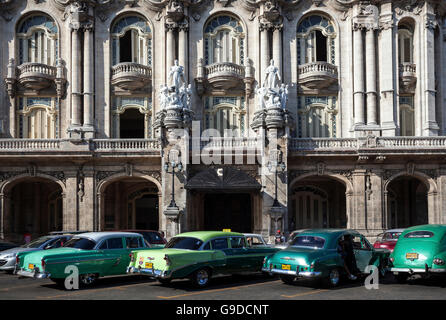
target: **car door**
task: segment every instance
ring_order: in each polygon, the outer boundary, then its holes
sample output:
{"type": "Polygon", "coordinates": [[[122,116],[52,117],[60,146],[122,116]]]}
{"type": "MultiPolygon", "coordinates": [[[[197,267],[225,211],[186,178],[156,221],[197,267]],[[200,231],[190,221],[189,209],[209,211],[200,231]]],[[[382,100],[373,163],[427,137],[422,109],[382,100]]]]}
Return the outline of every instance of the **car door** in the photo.
{"type": "Polygon", "coordinates": [[[219,238],[215,238],[210,241],[212,249],[218,251],[222,252],[225,256],[225,265],[219,270],[221,273],[225,273],[227,274],[232,273],[232,270],[234,266],[232,257],[233,253],[231,248],[229,246],[229,241],[228,237],[217,237],[219,238]]]}
{"type": "Polygon", "coordinates": [[[364,272],[366,268],[370,263],[372,259],[373,255],[373,250],[368,242],[363,235],[355,234],[353,235],[352,236],[353,248],[357,266],[360,272],[364,272]]]}
{"type": "Polygon", "coordinates": [[[240,272],[247,271],[251,267],[252,261],[250,261],[252,250],[246,247],[245,238],[240,236],[230,236],[229,239],[230,249],[230,253],[228,258],[230,266],[231,272],[240,272]]]}
{"type": "Polygon", "coordinates": [[[129,263],[130,262],[128,250],[125,246],[125,242],[124,237],[120,236],[116,236],[107,239],[107,249],[104,250],[105,256],[105,266],[104,275],[111,275],[124,274],[129,263]]]}

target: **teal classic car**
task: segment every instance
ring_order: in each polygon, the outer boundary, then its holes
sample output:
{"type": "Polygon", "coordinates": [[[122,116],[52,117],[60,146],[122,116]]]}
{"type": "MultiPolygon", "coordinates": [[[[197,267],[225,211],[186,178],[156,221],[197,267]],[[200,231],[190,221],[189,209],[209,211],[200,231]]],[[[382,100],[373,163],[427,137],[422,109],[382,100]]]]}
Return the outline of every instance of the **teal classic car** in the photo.
{"type": "Polygon", "coordinates": [[[59,284],[63,284],[65,279],[71,272],[66,273],[67,266],[77,266],[79,273],[79,283],[84,285],[91,284],[99,277],[115,275],[126,274],[126,269],[130,261],[130,253],[136,249],[149,249],[142,235],[134,233],[116,232],[92,232],[74,236],[60,248],[49,250],[18,254],[14,273],[20,276],[38,278],[48,278],[59,284]]]}
{"type": "Polygon", "coordinates": [[[169,283],[173,279],[189,278],[195,286],[202,287],[207,286],[212,276],[227,275],[249,272],[261,272],[263,257],[278,250],[278,249],[266,246],[249,246],[243,233],[212,231],[200,231],[183,233],[173,237],[166,245],[164,249],[149,251],[142,250],[134,251],[127,272],[131,274],[135,273],[148,275],[156,278],[163,284],[169,283]]]}
{"type": "Polygon", "coordinates": [[[283,282],[287,283],[291,283],[298,278],[313,278],[325,280],[326,284],[332,287],[339,285],[341,276],[345,274],[344,262],[338,248],[340,241],[346,234],[351,236],[356,263],[359,272],[363,273],[368,265],[375,265],[383,274],[386,270],[389,251],[385,249],[374,249],[363,235],[354,230],[336,229],[310,229],[299,233],[287,248],[265,258],[262,271],[280,275],[283,282]]]}
{"type": "Polygon", "coordinates": [[[390,256],[391,270],[399,283],[405,282],[409,276],[416,273],[424,276],[428,276],[436,274],[446,275],[446,225],[421,225],[406,229],[400,236],[393,251],[390,256]]]}

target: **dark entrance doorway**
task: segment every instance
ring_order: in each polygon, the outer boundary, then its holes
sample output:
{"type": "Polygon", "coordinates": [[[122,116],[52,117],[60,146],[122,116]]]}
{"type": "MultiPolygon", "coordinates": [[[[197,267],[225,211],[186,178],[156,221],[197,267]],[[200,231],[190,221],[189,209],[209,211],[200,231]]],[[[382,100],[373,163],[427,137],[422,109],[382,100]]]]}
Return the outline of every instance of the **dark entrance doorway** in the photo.
{"type": "Polygon", "coordinates": [[[127,109],[120,117],[120,139],[139,138],[144,138],[144,116],[139,110],[135,109],[127,109]]]}
{"type": "Polygon", "coordinates": [[[159,230],[158,209],[158,195],[153,195],[147,194],[142,197],[135,200],[135,215],[136,221],[135,225],[136,229],[147,230],[159,230]]]}
{"type": "Polygon", "coordinates": [[[227,193],[217,193],[215,194],[206,194],[204,198],[204,230],[215,230],[230,229],[236,232],[242,232],[247,233],[252,231],[252,218],[251,197],[249,193],[225,194],[227,193]]]}

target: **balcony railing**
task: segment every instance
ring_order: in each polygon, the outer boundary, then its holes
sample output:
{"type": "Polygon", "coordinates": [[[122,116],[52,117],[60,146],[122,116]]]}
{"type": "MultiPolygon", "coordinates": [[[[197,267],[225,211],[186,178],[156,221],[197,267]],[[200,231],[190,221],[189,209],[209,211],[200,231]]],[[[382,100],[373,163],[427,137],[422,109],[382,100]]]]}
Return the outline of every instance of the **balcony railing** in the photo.
{"type": "Polygon", "coordinates": [[[228,62],[223,62],[221,63],[214,63],[205,67],[205,74],[207,78],[211,78],[216,76],[227,75],[233,76],[241,78],[244,78],[245,74],[245,67],[243,66],[228,62]]]}
{"type": "Polygon", "coordinates": [[[57,139],[0,139],[0,152],[5,151],[33,151],[37,150],[46,151],[50,151],[52,150],[57,151],[61,149],[61,140],[57,139]]]}
{"type": "Polygon", "coordinates": [[[401,63],[399,66],[399,70],[401,74],[408,73],[412,74],[416,74],[416,64],[410,63],[401,63]]]}
{"type": "Polygon", "coordinates": [[[135,90],[140,89],[149,84],[150,84],[152,77],[152,68],[148,66],[142,65],[137,63],[127,62],[123,62],[125,63],[120,63],[112,67],[112,73],[111,80],[112,84],[122,89],[127,90],[135,90]]]}
{"type": "Polygon", "coordinates": [[[23,64],[22,64],[17,67],[19,74],[19,78],[22,77],[27,76],[27,74],[39,74],[46,77],[54,79],[56,77],[57,69],[56,67],[47,65],[46,64],[36,63],[25,63],[23,64]]]}
{"type": "Polygon", "coordinates": [[[304,90],[316,90],[325,89],[338,82],[338,68],[334,65],[327,62],[313,62],[305,64],[298,66],[298,81],[304,90]]]}
{"type": "Polygon", "coordinates": [[[123,63],[119,63],[119,64],[112,67],[112,78],[125,73],[132,73],[140,75],[144,77],[150,77],[150,79],[152,75],[152,71],[151,67],[135,63],[127,62],[123,63]]]}
{"type": "Polygon", "coordinates": [[[94,151],[99,152],[129,151],[135,152],[154,151],[160,151],[160,143],[158,139],[93,139],[93,147],[94,151]]]}
{"type": "Polygon", "coordinates": [[[323,73],[335,76],[337,76],[338,72],[338,67],[327,62],[312,62],[307,64],[299,65],[298,68],[298,74],[303,76],[304,75],[311,73],[323,73]]]}
{"type": "Polygon", "coordinates": [[[200,144],[200,150],[206,149],[211,150],[216,150],[235,149],[233,150],[242,149],[251,149],[260,148],[262,140],[256,138],[246,137],[235,137],[231,138],[217,137],[210,137],[208,138],[202,137],[200,138],[192,138],[191,145],[192,148],[196,147],[200,144]]]}

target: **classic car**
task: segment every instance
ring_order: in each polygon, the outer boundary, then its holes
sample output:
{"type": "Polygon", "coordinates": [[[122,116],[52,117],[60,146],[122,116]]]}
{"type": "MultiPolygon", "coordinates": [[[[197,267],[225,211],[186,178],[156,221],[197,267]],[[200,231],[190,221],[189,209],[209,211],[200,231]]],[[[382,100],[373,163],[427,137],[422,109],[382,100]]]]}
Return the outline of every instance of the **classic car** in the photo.
{"type": "Polygon", "coordinates": [[[43,236],[36,239],[28,243],[21,246],[16,246],[12,248],[0,252],[0,270],[12,272],[15,266],[17,254],[24,252],[28,252],[35,251],[52,249],[60,247],[72,237],[72,235],[55,235],[43,236]]]}
{"type": "Polygon", "coordinates": [[[390,256],[391,271],[395,275],[396,279],[399,283],[404,283],[410,275],[417,273],[426,276],[437,274],[446,275],[446,225],[422,225],[408,228],[401,234],[393,251],[390,256]]]}
{"type": "Polygon", "coordinates": [[[387,250],[393,251],[399,237],[404,230],[405,229],[390,229],[381,234],[378,235],[376,240],[374,244],[374,248],[389,249],[387,250]]]}
{"type": "Polygon", "coordinates": [[[363,235],[354,230],[336,229],[314,229],[304,231],[298,234],[290,246],[269,256],[265,257],[262,271],[280,275],[282,281],[289,284],[294,282],[295,278],[316,278],[324,280],[328,286],[334,287],[338,285],[342,276],[346,273],[344,266],[344,262],[338,249],[340,240],[347,234],[351,235],[353,248],[357,266],[360,272],[363,273],[368,265],[374,265],[379,268],[383,274],[386,270],[387,262],[389,254],[389,250],[379,249],[374,249],[363,235]]]}
{"type": "Polygon", "coordinates": [[[120,230],[120,232],[128,232],[137,233],[141,234],[144,238],[150,245],[152,247],[164,247],[164,246],[167,242],[160,232],[152,230],[127,229],[129,230],[120,230]]]}
{"type": "Polygon", "coordinates": [[[65,279],[68,275],[65,271],[66,267],[73,265],[77,267],[79,272],[79,283],[85,285],[91,284],[99,277],[115,275],[126,274],[126,269],[130,261],[130,253],[136,249],[149,249],[146,244],[142,235],[134,233],[114,232],[93,232],[76,235],[61,248],[45,251],[18,254],[15,271],[13,272],[21,276],[37,278],[49,278],[59,284],[63,284],[65,279]]]}
{"type": "Polygon", "coordinates": [[[196,287],[205,287],[212,277],[219,275],[228,275],[249,272],[261,272],[263,258],[278,250],[272,247],[260,246],[247,246],[246,238],[242,233],[213,231],[198,231],[183,233],[172,237],[164,249],[149,251],[136,251],[132,253],[131,262],[127,270],[128,273],[136,273],[145,274],[156,278],[163,284],[169,283],[173,279],[189,278],[196,287]]]}

